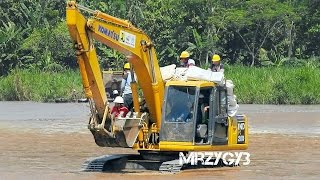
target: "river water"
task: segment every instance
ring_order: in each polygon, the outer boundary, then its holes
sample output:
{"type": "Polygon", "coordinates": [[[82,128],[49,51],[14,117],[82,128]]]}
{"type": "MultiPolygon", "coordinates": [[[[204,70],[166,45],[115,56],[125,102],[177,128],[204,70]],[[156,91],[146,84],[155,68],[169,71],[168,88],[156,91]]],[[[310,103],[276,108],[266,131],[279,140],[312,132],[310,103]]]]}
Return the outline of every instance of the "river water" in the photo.
{"type": "Polygon", "coordinates": [[[95,145],[93,138],[86,126],[88,121],[89,113],[89,106],[85,103],[68,103],[62,104],[26,102],[0,102],[0,179],[115,179],[169,179],[210,179],[307,179],[320,179],[320,105],[250,105],[240,104],[239,113],[245,113],[249,119],[249,149],[251,162],[248,166],[217,168],[213,169],[189,170],[173,175],[161,174],[157,172],[133,173],[127,174],[93,173],[83,172],[79,170],[82,164],[87,158],[99,156],[106,154],[125,153],[135,153],[132,149],[110,148],[101,148],[95,145]]]}

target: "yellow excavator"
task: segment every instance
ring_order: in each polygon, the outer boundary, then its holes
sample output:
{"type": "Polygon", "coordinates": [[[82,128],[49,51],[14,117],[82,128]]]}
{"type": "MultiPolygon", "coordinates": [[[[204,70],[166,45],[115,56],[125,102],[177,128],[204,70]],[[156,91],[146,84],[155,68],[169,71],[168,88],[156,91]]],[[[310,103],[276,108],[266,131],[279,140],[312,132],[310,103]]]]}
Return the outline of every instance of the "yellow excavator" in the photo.
{"type": "Polygon", "coordinates": [[[114,147],[131,148],[140,152],[136,154],[116,155],[107,155],[89,160],[84,164],[84,168],[89,171],[100,171],[134,169],[146,169],[168,171],[179,170],[188,166],[177,162],[180,153],[185,153],[199,151],[212,151],[245,150],[248,146],[248,121],[245,115],[228,116],[228,109],[227,90],[225,86],[220,86],[216,83],[208,81],[190,81],[172,80],[165,82],[162,77],[154,46],[150,38],[141,30],[133,25],[128,21],[120,19],[96,10],[92,10],[73,1],[68,1],[66,9],[66,22],[75,48],[85,94],[89,101],[91,114],[88,125],[97,145],[103,147],[114,147]],[[99,41],[107,46],[125,54],[131,66],[131,71],[135,73],[137,81],[131,83],[134,111],[124,118],[113,119],[111,116],[101,72],[93,40],[99,41]],[[148,111],[143,111],[139,103],[138,86],[141,88],[146,105],[148,111]],[[199,108],[201,102],[205,102],[209,107],[209,111],[205,112],[199,108]],[[200,122],[198,116],[202,117],[200,122]]]}

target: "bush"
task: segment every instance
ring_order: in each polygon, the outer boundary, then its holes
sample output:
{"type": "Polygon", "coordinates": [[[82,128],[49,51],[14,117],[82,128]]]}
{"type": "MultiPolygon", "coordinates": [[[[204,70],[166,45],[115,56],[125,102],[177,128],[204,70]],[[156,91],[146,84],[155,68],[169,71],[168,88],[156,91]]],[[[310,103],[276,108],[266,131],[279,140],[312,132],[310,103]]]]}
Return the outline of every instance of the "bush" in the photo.
{"type": "Polygon", "coordinates": [[[235,93],[240,103],[274,104],[313,104],[320,103],[320,88],[319,90],[320,83],[317,77],[320,77],[320,70],[316,68],[302,67],[273,67],[253,68],[241,66],[226,66],[226,78],[234,81],[235,87],[235,93]]]}
{"type": "Polygon", "coordinates": [[[26,70],[20,70],[18,69],[13,71],[7,76],[0,79],[0,100],[5,100],[10,101],[14,100],[21,101],[35,101],[50,102],[56,100],[54,99],[63,98],[68,100],[72,100],[74,98],[78,98],[83,97],[81,80],[79,72],[68,70],[59,73],[51,72],[42,72],[39,70],[34,70],[30,71],[26,70]]]}

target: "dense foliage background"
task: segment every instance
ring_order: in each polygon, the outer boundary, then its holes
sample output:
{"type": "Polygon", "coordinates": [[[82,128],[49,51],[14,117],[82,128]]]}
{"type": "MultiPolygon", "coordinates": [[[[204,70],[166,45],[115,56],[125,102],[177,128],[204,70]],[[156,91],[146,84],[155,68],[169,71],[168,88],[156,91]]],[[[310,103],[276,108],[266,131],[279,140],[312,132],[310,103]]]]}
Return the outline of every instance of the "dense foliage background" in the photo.
{"type": "MultiPolygon", "coordinates": [[[[230,64],[241,64],[251,66],[260,66],[303,65],[308,64],[318,66],[320,53],[320,0],[252,0],[248,1],[238,0],[112,0],[81,0],[80,3],[93,9],[97,9],[123,19],[127,19],[150,35],[155,44],[160,64],[164,65],[178,62],[177,57],[182,50],[189,50],[198,65],[205,66],[210,60],[210,56],[214,53],[221,54],[224,62],[230,64]]],[[[17,67],[25,69],[39,69],[53,71],[57,71],[77,66],[74,54],[65,22],[65,8],[66,2],[62,0],[8,0],[0,2],[0,56],[0,75],[5,75],[13,68],[17,67]]],[[[124,57],[113,50],[98,44],[97,47],[100,57],[101,64],[113,64],[115,68],[124,61],[124,57]]]]}

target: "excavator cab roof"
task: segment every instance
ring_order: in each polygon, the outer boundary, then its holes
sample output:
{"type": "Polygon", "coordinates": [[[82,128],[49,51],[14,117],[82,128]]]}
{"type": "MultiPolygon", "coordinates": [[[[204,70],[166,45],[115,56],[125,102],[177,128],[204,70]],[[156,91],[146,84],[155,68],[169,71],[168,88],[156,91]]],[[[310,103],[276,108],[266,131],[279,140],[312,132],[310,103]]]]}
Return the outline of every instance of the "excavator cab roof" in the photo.
{"type": "Polygon", "coordinates": [[[209,87],[207,86],[211,87],[216,86],[216,83],[207,81],[168,81],[166,84],[166,86],[195,86],[200,88],[203,87],[209,87]]]}

